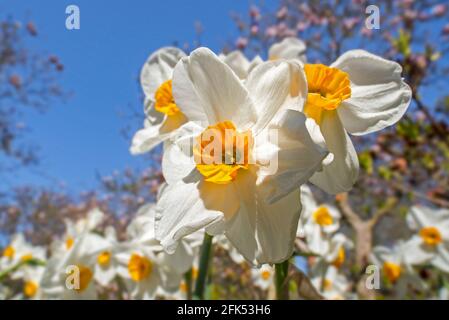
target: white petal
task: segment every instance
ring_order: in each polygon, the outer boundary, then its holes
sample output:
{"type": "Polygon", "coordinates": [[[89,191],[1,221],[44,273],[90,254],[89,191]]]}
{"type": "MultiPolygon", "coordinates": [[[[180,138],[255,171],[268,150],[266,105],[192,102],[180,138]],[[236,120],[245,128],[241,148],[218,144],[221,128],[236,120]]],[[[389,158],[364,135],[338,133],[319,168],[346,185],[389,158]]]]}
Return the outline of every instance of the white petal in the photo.
{"type": "Polygon", "coordinates": [[[328,193],[333,194],[349,191],[357,180],[359,169],[358,157],[350,138],[343,127],[336,111],[325,111],[323,117],[322,122],[320,127],[328,148],[334,157],[333,161],[329,164],[323,164],[323,170],[314,174],[309,181],[328,193]]]}
{"type": "Polygon", "coordinates": [[[342,122],[346,130],[350,133],[356,135],[361,135],[377,131],[394,124],[404,115],[411,101],[411,89],[403,80],[401,76],[402,68],[397,62],[387,60],[362,50],[354,50],[346,52],[331,66],[348,73],[351,83],[351,98],[343,102],[338,111],[342,122]]]}
{"type": "Polygon", "coordinates": [[[176,103],[189,120],[200,122],[201,125],[213,124],[227,120],[233,121],[236,126],[241,129],[249,128],[255,121],[255,116],[249,94],[239,79],[233,71],[213,53],[208,48],[199,48],[192,52],[190,56],[182,59],[176,67],[174,72],[173,89],[173,93],[176,103]]]}
{"type": "Polygon", "coordinates": [[[255,134],[265,128],[274,117],[284,111],[287,107],[294,110],[302,110],[304,102],[307,96],[307,87],[305,74],[302,67],[299,63],[286,61],[276,61],[272,62],[266,62],[259,65],[251,72],[246,82],[246,85],[252,97],[257,115],[257,123],[254,130],[255,134]]]}
{"type": "Polygon", "coordinates": [[[301,40],[297,38],[292,37],[288,37],[279,43],[273,44],[269,50],[269,55],[270,59],[297,59],[304,63],[305,63],[307,59],[305,55],[306,47],[305,43],[301,40]]]}
{"type": "Polygon", "coordinates": [[[248,71],[250,67],[250,63],[248,60],[241,51],[237,50],[236,50],[224,55],[220,55],[220,57],[235,73],[240,79],[246,79],[248,74],[248,71]]]}
{"type": "Polygon", "coordinates": [[[170,140],[164,144],[164,151],[162,161],[162,171],[165,179],[168,184],[172,184],[186,177],[195,167],[195,163],[192,154],[192,148],[195,138],[199,136],[204,129],[192,122],[188,122],[177,130],[175,134],[171,136],[170,140]]]}
{"type": "Polygon", "coordinates": [[[140,76],[141,85],[146,97],[153,98],[156,91],[163,82],[172,79],[173,70],[177,62],[185,55],[183,51],[174,47],[164,47],[151,54],[142,68],[140,76]]]}
{"type": "Polygon", "coordinates": [[[241,199],[240,210],[229,221],[227,218],[225,235],[240,253],[250,262],[257,265],[265,263],[275,263],[283,261],[291,256],[300,213],[301,210],[299,189],[273,204],[268,204],[265,200],[267,196],[265,190],[259,187],[254,191],[254,178],[248,177],[238,177],[236,180],[238,184],[238,189],[241,199]]]}
{"type": "Polygon", "coordinates": [[[216,185],[202,181],[194,183],[185,183],[181,181],[175,184],[167,186],[158,202],[156,212],[156,236],[168,253],[173,253],[180,239],[196,231],[221,222],[225,215],[233,215],[238,208],[239,204],[233,189],[233,184],[223,185],[216,185]]]}
{"type": "Polygon", "coordinates": [[[132,140],[132,144],[130,150],[131,154],[140,154],[145,153],[151,150],[155,147],[160,143],[168,139],[172,133],[174,131],[182,125],[186,120],[183,114],[180,113],[173,116],[166,116],[162,122],[158,124],[151,124],[147,121],[144,128],[138,131],[137,131],[132,140]]]}
{"type": "Polygon", "coordinates": [[[277,133],[277,140],[269,135],[259,135],[255,147],[255,154],[258,162],[267,164],[259,167],[258,180],[258,184],[263,183],[271,184],[272,190],[268,202],[276,201],[306,182],[321,166],[322,161],[327,155],[327,151],[315,142],[316,136],[312,137],[311,132],[319,133],[319,130],[313,130],[313,127],[317,127],[313,120],[307,119],[302,113],[292,110],[285,110],[279,119],[271,124],[268,129],[269,133],[277,133]]]}

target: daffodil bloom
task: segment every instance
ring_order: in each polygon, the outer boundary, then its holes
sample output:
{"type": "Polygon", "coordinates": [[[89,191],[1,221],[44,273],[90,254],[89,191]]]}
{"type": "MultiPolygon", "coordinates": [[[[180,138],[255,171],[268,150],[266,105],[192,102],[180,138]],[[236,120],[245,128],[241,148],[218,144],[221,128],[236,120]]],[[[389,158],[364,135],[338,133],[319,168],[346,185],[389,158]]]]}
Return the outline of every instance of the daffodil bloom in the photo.
{"type": "Polygon", "coordinates": [[[114,227],[108,226],[105,230],[105,236],[99,239],[97,245],[99,247],[96,254],[96,259],[94,271],[94,278],[100,285],[105,286],[109,285],[115,278],[117,274],[118,263],[116,255],[120,250],[120,243],[118,242],[116,233],[114,227]]]}
{"type": "Polygon", "coordinates": [[[321,163],[327,155],[321,135],[316,124],[301,113],[288,108],[299,109],[304,102],[307,91],[304,74],[298,62],[277,61],[262,63],[253,70],[244,85],[232,70],[209,50],[205,48],[198,48],[188,57],[182,59],[175,68],[173,80],[173,92],[179,108],[190,121],[177,130],[177,137],[166,146],[162,163],[163,173],[168,185],[158,202],[156,217],[156,236],[168,252],[174,252],[179,240],[191,233],[203,228],[212,235],[224,232],[226,236],[247,260],[255,264],[281,262],[291,255],[301,207],[299,200],[299,186],[321,167],[321,163]],[[271,137],[271,133],[276,133],[276,139],[271,137]]]}
{"type": "MultiPolygon", "coordinates": [[[[44,248],[32,245],[25,240],[23,234],[19,233],[12,236],[9,244],[5,247],[1,253],[0,260],[0,270],[8,268],[33,259],[41,261],[44,261],[46,256],[44,248]]],[[[12,273],[11,276],[14,279],[20,279],[23,277],[23,273],[28,267],[27,265],[23,265],[22,267],[12,273]]]]}
{"type": "MultiPolygon", "coordinates": [[[[191,269],[194,264],[195,259],[197,259],[204,235],[204,230],[199,230],[183,238],[173,254],[166,253],[155,236],[155,204],[149,204],[140,208],[136,216],[129,226],[127,230],[128,237],[133,246],[143,246],[148,249],[150,249],[157,258],[161,275],[161,282],[160,287],[165,293],[170,294],[179,287],[179,283],[185,273],[191,269]]],[[[160,193],[162,194],[165,186],[162,184],[160,193]]]]}
{"type": "Polygon", "coordinates": [[[95,283],[95,265],[97,261],[99,253],[104,251],[104,240],[101,236],[91,233],[83,233],[75,240],[72,248],[64,254],[59,254],[53,255],[46,265],[45,271],[41,283],[43,292],[49,297],[72,300],[89,300],[96,299],[97,295],[95,283]]]}
{"type": "Polygon", "coordinates": [[[417,233],[408,241],[418,244],[414,260],[417,263],[424,263],[430,261],[431,264],[445,272],[449,272],[449,210],[445,209],[433,209],[422,206],[413,206],[407,216],[408,227],[417,233]]]}
{"type": "Polygon", "coordinates": [[[52,249],[53,255],[64,255],[71,250],[75,243],[76,239],[81,238],[82,235],[89,233],[93,231],[103,222],[104,218],[104,213],[100,210],[98,208],[94,208],[87,213],[86,217],[80,219],[74,222],[68,219],[65,222],[66,229],[65,234],[62,239],[55,240],[52,244],[52,249]]]}
{"type": "Polygon", "coordinates": [[[343,274],[339,273],[337,267],[331,266],[327,268],[325,273],[312,271],[311,282],[315,287],[326,299],[333,300],[342,300],[347,299],[349,292],[350,284],[346,277],[343,274]]]}
{"type": "Polygon", "coordinates": [[[357,155],[348,133],[358,136],[378,131],[399,121],[406,111],[411,101],[411,89],[401,78],[402,67],[396,62],[387,60],[362,50],[353,50],[345,53],[329,66],[318,64],[305,64],[305,69],[308,85],[308,98],[303,110],[308,117],[314,119],[320,128],[330,152],[333,154],[333,161],[325,164],[323,170],[315,174],[310,181],[328,193],[334,194],[350,190],[358,177],[359,165],[357,155]]]}
{"type": "Polygon", "coordinates": [[[337,208],[329,204],[324,204],[318,205],[309,187],[304,184],[301,188],[301,193],[302,211],[297,233],[298,236],[306,239],[307,244],[311,252],[315,253],[319,255],[323,255],[329,251],[329,235],[337,231],[339,227],[339,222],[341,216],[337,208]]]}
{"type": "Polygon", "coordinates": [[[417,248],[416,243],[408,241],[406,242],[402,241],[397,242],[392,248],[377,246],[373,249],[370,259],[373,263],[379,267],[384,277],[390,284],[394,285],[395,291],[395,297],[404,298],[411,287],[418,290],[422,290],[425,288],[425,284],[415,272],[412,265],[418,261],[416,260],[417,248]]]}
{"type": "Polygon", "coordinates": [[[253,283],[256,286],[263,290],[267,290],[273,283],[274,273],[274,268],[267,264],[263,264],[260,268],[252,268],[251,271],[251,275],[253,283]]]}
{"type": "Polygon", "coordinates": [[[162,281],[159,269],[159,262],[157,257],[150,248],[132,242],[124,246],[124,250],[117,255],[120,265],[118,269],[118,273],[124,280],[132,298],[135,299],[144,299],[146,300],[155,298],[158,288],[162,281]]]}
{"type": "Polygon", "coordinates": [[[173,70],[177,62],[185,55],[183,51],[174,47],[164,47],[151,54],[142,68],[140,78],[142,89],[145,95],[145,110],[146,118],[144,122],[144,128],[140,130],[134,135],[130,151],[134,154],[139,154],[147,152],[168,138],[172,132],[182,125],[186,120],[184,115],[179,109],[173,96],[172,87],[172,78],[173,70]]]}
{"type": "Polygon", "coordinates": [[[23,286],[21,294],[22,297],[31,300],[38,300],[46,298],[41,287],[41,283],[45,269],[44,267],[40,266],[35,266],[37,267],[27,269],[24,274],[23,281],[23,286]]]}
{"type": "Polygon", "coordinates": [[[268,54],[269,60],[275,60],[280,59],[293,60],[297,59],[303,63],[306,63],[307,59],[305,54],[306,52],[306,44],[301,40],[297,38],[293,37],[286,37],[281,42],[273,44],[269,49],[268,54]]]}

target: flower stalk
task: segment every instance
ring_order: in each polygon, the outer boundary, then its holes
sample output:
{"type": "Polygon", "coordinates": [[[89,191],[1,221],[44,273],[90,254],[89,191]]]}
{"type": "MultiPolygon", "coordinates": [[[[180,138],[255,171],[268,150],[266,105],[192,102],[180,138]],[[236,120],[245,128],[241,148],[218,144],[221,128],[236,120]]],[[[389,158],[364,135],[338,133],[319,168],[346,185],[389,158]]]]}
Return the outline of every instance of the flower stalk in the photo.
{"type": "Polygon", "coordinates": [[[287,300],[289,299],[288,290],[288,283],[287,279],[289,266],[289,261],[288,259],[283,262],[276,264],[275,265],[275,279],[276,295],[276,299],[279,300],[287,300]]]}
{"type": "Polygon", "coordinates": [[[205,233],[200,255],[199,270],[198,278],[196,279],[195,290],[193,296],[194,299],[199,300],[204,300],[204,296],[206,285],[207,273],[208,273],[210,257],[211,257],[212,243],[213,236],[209,235],[210,234],[205,233]]]}

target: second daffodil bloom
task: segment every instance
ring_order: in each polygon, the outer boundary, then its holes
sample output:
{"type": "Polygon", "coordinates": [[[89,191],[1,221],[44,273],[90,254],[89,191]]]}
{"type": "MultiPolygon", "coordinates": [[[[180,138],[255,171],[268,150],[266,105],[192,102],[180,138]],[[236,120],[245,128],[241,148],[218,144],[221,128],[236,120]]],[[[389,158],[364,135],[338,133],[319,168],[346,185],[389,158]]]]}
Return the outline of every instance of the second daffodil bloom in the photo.
{"type": "Polygon", "coordinates": [[[258,287],[263,290],[267,290],[273,282],[274,275],[275,271],[274,268],[267,264],[266,264],[264,265],[263,265],[259,268],[252,268],[251,271],[251,275],[254,285],[258,287]]]}
{"type": "Polygon", "coordinates": [[[304,101],[307,91],[304,74],[299,63],[283,61],[267,62],[258,65],[243,84],[232,70],[208,49],[199,47],[188,57],[182,59],[175,68],[173,82],[173,93],[179,107],[190,121],[178,130],[179,136],[166,147],[162,163],[163,173],[168,185],[158,202],[156,220],[156,236],[168,252],[174,251],[180,239],[201,228],[212,234],[223,233],[247,260],[256,264],[281,262],[291,255],[301,208],[299,200],[299,187],[317,170],[328,153],[323,147],[323,139],[314,121],[305,118],[303,114],[287,108],[300,108],[304,101]]]}
{"type": "Polygon", "coordinates": [[[170,133],[181,126],[185,121],[185,117],[177,106],[172,93],[172,78],[173,70],[176,64],[185,54],[182,50],[174,47],[164,47],[153,53],[147,60],[142,68],[140,78],[142,89],[145,95],[145,107],[146,118],[144,124],[144,128],[136,132],[132,140],[131,153],[136,154],[146,153],[169,137],[170,133]]]}
{"type": "Polygon", "coordinates": [[[411,89],[403,80],[401,76],[402,68],[398,63],[387,60],[362,50],[353,50],[345,53],[329,66],[318,64],[306,64],[305,69],[308,85],[308,98],[303,111],[308,117],[313,118],[320,127],[328,148],[333,155],[333,161],[325,165],[322,171],[315,174],[310,181],[325,191],[332,194],[350,190],[358,177],[359,164],[357,155],[348,133],[355,135],[362,135],[374,132],[396,123],[406,111],[411,101],[411,89]]]}
{"type": "Polygon", "coordinates": [[[422,263],[430,261],[434,266],[446,272],[449,272],[449,210],[445,209],[433,209],[421,206],[413,206],[407,216],[407,221],[409,228],[417,232],[408,242],[419,244],[416,247],[416,252],[413,260],[417,263],[422,263]]]}
{"type": "Polygon", "coordinates": [[[420,290],[425,289],[425,284],[415,272],[412,266],[416,262],[416,258],[415,258],[417,247],[413,242],[407,241],[408,242],[400,241],[391,248],[380,246],[375,247],[369,259],[375,264],[381,268],[383,275],[388,282],[395,286],[395,295],[400,298],[404,298],[410,287],[420,290]]]}

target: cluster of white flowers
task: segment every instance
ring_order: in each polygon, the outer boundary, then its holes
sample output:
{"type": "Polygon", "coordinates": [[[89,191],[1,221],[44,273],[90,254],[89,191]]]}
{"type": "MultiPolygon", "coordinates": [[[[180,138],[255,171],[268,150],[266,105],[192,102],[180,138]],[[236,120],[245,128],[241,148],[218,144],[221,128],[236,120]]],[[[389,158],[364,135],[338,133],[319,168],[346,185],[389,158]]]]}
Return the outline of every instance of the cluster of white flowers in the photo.
{"type": "Polygon", "coordinates": [[[247,261],[257,266],[266,263],[279,263],[291,257],[301,211],[300,186],[309,181],[328,193],[334,194],[350,190],[357,179],[359,168],[358,158],[348,134],[361,135],[377,131],[397,122],[405,112],[411,100],[411,90],[401,77],[402,67],[395,62],[386,60],[362,50],[355,50],[345,53],[330,66],[306,63],[304,43],[300,39],[288,38],[270,47],[268,62],[258,57],[250,61],[239,51],[217,56],[207,48],[198,48],[188,56],[177,48],[162,48],[151,55],[142,69],[141,81],[145,97],[145,126],[134,136],[131,153],[145,153],[161,142],[165,143],[161,170],[167,183],[156,205],[155,235],[167,253],[173,253],[182,239],[193,232],[203,230],[212,235],[223,234],[247,261]]]}
{"type": "MultiPolygon", "coordinates": [[[[183,275],[191,269],[193,279],[197,276],[196,260],[203,237],[203,232],[196,232],[185,238],[172,256],[166,254],[154,236],[154,206],[149,205],[142,207],[128,227],[126,241],[118,241],[114,227],[107,227],[102,234],[98,230],[98,226],[103,223],[104,215],[99,209],[91,210],[86,217],[74,223],[67,221],[65,234],[61,239],[55,240],[50,247],[48,258],[46,249],[28,244],[21,233],[12,238],[10,244],[4,249],[0,262],[0,274],[7,272],[9,277],[14,280],[22,280],[23,286],[22,292],[12,298],[45,299],[99,299],[100,287],[111,289],[119,284],[124,287],[117,289],[128,299],[151,299],[155,297],[176,298],[186,298],[186,287],[183,275]]],[[[0,287],[0,294],[7,298],[10,293],[8,287],[0,287]]]]}
{"type": "MultiPolygon", "coordinates": [[[[411,90],[401,77],[402,66],[362,50],[347,51],[330,66],[306,63],[306,47],[300,39],[287,38],[269,48],[267,62],[258,56],[250,61],[239,51],[217,55],[206,48],[199,48],[187,55],[179,49],[172,47],[159,49],[148,58],[142,69],[141,82],[145,98],[144,109],[145,115],[144,128],[135,133],[131,148],[133,154],[146,153],[163,142],[162,172],[166,181],[160,188],[157,203],[144,205],[127,229],[128,241],[118,242],[113,229],[106,229],[103,237],[94,231],[103,218],[99,210],[91,211],[86,219],[73,224],[68,223],[65,238],[55,242],[49,259],[45,260],[45,250],[29,246],[20,235],[4,250],[0,270],[8,270],[27,259],[47,261],[45,265],[26,265],[11,271],[13,276],[24,280],[23,294],[29,298],[96,298],[95,284],[107,287],[111,283],[123,285],[130,298],[185,298],[189,286],[184,277],[187,272],[193,279],[198,276],[199,252],[205,233],[214,237],[214,243],[227,251],[234,262],[251,264],[253,283],[264,291],[272,286],[274,275],[273,265],[291,258],[298,241],[303,244],[304,254],[310,255],[308,270],[312,282],[324,297],[331,299],[354,298],[350,293],[349,282],[340,270],[353,243],[340,230],[340,211],[331,205],[318,205],[306,183],[310,183],[331,195],[350,190],[356,181],[359,169],[358,157],[349,135],[362,135],[374,132],[396,123],[406,111],[411,101],[411,90]],[[67,287],[67,279],[73,275],[67,270],[74,266],[80,274],[76,290],[67,287]]],[[[411,285],[422,286],[413,269],[415,265],[430,264],[444,271],[449,271],[449,212],[415,207],[407,217],[410,229],[418,231],[410,240],[396,244],[393,248],[375,247],[371,262],[379,265],[388,280],[398,286],[398,293],[411,285]]]]}

